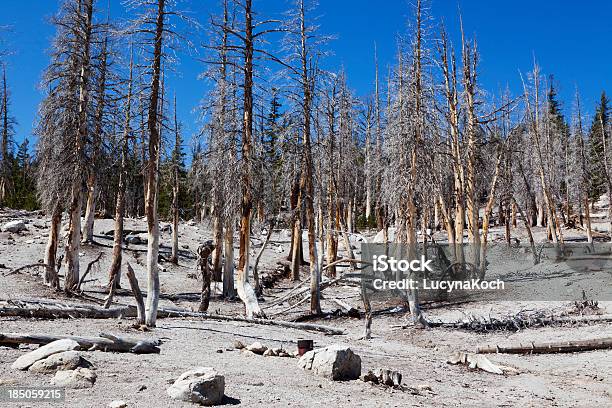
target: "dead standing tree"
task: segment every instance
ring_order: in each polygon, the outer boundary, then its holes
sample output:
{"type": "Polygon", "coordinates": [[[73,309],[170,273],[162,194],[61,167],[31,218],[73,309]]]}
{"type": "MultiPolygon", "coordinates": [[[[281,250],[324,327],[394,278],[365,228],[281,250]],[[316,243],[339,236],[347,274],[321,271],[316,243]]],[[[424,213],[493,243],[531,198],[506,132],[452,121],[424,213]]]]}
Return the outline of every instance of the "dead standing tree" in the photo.
{"type": "Polygon", "coordinates": [[[256,21],[252,0],[235,0],[234,3],[238,6],[241,30],[238,23],[233,26],[212,22],[219,28],[231,36],[237,42],[227,47],[240,55],[240,62],[233,63],[239,67],[242,75],[242,103],[242,131],[240,155],[241,179],[242,196],[240,206],[239,257],[236,284],[238,295],[244,303],[247,317],[265,316],[259,306],[255,292],[248,280],[250,261],[250,241],[251,215],[253,208],[253,122],[254,61],[255,53],[263,54],[265,58],[277,59],[265,50],[256,48],[256,44],[262,40],[263,35],[281,30],[274,28],[261,29],[260,27],[279,22],[275,20],[268,20],[256,21]]]}
{"type": "Polygon", "coordinates": [[[146,94],[143,98],[144,105],[141,109],[146,112],[146,122],[142,131],[148,137],[147,155],[144,168],[145,176],[145,213],[147,221],[147,292],[145,320],[148,327],[155,327],[160,289],[158,261],[159,245],[158,196],[160,150],[160,130],[161,126],[160,107],[162,64],[164,57],[164,46],[171,32],[166,25],[168,16],[173,13],[168,6],[175,3],[171,0],[158,0],[154,1],[132,0],[127,4],[130,8],[138,13],[138,17],[132,24],[128,31],[141,37],[135,43],[142,47],[143,53],[147,55],[143,74],[149,81],[149,85],[142,91],[146,94]]]}
{"type": "MultiPolygon", "coordinates": [[[[287,41],[289,45],[289,57],[285,65],[294,77],[298,85],[299,105],[301,109],[302,141],[301,166],[298,204],[303,200],[305,209],[308,234],[310,275],[311,285],[310,290],[311,294],[310,313],[315,314],[321,314],[319,286],[321,267],[316,244],[315,216],[314,205],[314,180],[311,126],[313,95],[315,89],[316,77],[318,69],[316,65],[319,55],[313,46],[316,39],[315,33],[316,27],[308,21],[306,13],[310,11],[303,0],[297,0],[293,17],[290,21],[287,28],[289,35],[287,41]]],[[[294,259],[297,259],[297,253],[301,247],[301,230],[299,235],[294,236],[294,240],[299,240],[299,245],[294,245],[294,259]]]]}
{"type": "Polygon", "coordinates": [[[37,154],[39,161],[37,183],[39,198],[43,207],[51,213],[51,228],[45,255],[45,262],[48,266],[45,274],[45,282],[59,289],[56,265],[56,259],[62,211],[66,206],[69,210],[69,229],[66,244],[66,269],[65,290],[70,291],[77,285],[79,278],[79,258],[81,207],[81,196],[84,168],[84,144],[87,136],[90,71],[90,56],[93,32],[93,0],[76,1],[68,0],[62,4],[60,11],[52,20],[58,31],[52,46],[51,61],[43,76],[42,86],[47,92],[39,108],[39,120],[36,130],[39,140],[37,147],[37,154]]]}
{"type": "Polygon", "coordinates": [[[107,81],[108,59],[108,38],[104,38],[99,58],[98,78],[96,83],[95,108],[94,119],[93,117],[94,127],[91,135],[92,143],[91,149],[90,168],[88,169],[87,186],[87,201],[83,227],[82,232],[82,242],[93,242],[94,224],[94,220],[96,208],[97,192],[97,177],[99,163],[101,154],[104,123],[105,106],[107,103],[107,81]]]}
{"type": "Polygon", "coordinates": [[[125,199],[128,173],[129,147],[129,143],[131,131],[131,117],[132,101],[133,79],[133,58],[131,54],[130,61],[128,87],[125,105],[125,117],[123,135],[121,142],[121,163],[115,209],[115,218],[113,248],[113,255],[109,272],[109,287],[111,292],[119,286],[122,260],[122,254],[123,232],[125,208],[125,199]]]}
{"type": "Polygon", "coordinates": [[[71,188],[71,197],[68,207],[68,215],[69,221],[65,249],[65,291],[72,291],[79,282],[79,256],[80,246],[82,189],[84,169],[84,144],[88,136],[88,114],[91,48],[93,21],[93,0],[85,0],[79,3],[79,14],[82,14],[78,40],[82,45],[82,49],[79,55],[79,62],[78,93],[79,97],[77,121],[77,132],[74,136],[73,149],[73,173],[71,188]]]}

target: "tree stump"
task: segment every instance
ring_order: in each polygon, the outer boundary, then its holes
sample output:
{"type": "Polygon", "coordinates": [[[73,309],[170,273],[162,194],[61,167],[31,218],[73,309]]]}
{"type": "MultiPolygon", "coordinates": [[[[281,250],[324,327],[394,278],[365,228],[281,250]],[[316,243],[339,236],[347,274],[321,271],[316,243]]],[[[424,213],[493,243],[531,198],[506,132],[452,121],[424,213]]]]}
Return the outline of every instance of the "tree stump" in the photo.
{"type": "Polygon", "coordinates": [[[202,285],[201,300],[199,308],[199,312],[206,312],[209,306],[212,272],[207,261],[215,248],[213,241],[209,241],[199,246],[197,250],[198,259],[197,264],[202,276],[202,285]]]}

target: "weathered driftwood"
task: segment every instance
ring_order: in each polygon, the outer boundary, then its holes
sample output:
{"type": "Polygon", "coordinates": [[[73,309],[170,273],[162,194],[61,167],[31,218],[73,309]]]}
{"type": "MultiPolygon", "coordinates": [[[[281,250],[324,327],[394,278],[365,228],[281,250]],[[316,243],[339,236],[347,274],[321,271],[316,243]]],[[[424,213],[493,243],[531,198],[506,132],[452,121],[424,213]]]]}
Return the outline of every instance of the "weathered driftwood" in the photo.
{"type": "Polygon", "coordinates": [[[476,353],[484,354],[491,353],[526,354],[557,353],[564,353],[588,351],[606,349],[612,349],[612,337],[583,340],[577,340],[562,342],[550,342],[538,343],[534,342],[528,343],[523,343],[507,346],[502,346],[498,345],[478,347],[476,353]]]}
{"type": "MultiPolygon", "coordinates": [[[[124,306],[108,309],[98,306],[69,303],[62,303],[41,299],[20,301],[12,301],[14,306],[10,308],[0,308],[0,316],[16,316],[50,318],[72,318],[76,317],[87,318],[137,317],[139,311],[133,306],[124,306]]],[[[182,309],[158,308],[157,318],[188,317],[224,321],[232,321],[264,325],[269,325],[304,330],[316,331],[335,335],[344,334],[343,330],[321,325],[307,324],[265,319],[250,319],[242,317],[211,314],[190,311],[182,309]]]]}
{"type": "Polygon", "coordinates": [[[159,308],[158,311],[158,317],[193,317],[214,320],[241,322],[253,324],[276,326],[295,329],[321,332],[332,335],[340,335],[345,333],[344,330],[322,325],[289,322],[276,320],[255,318],[249,318],[201,313],[177,309],[159,308]]]}
{"type": "Polygon", "coordinates": [[[88,337],[61,335],[47,335],[24,333],[0,333],[0,344],[9,345],[21,344],[23,343],[44,345],[60,339],[71,339],[79,343],[82,349],[107,351],[126,352],[141,354],[159,353],[161,341],[157,339],[137,339],[118,337],[111,334],[102,333],[97,337],[88,337]]]}
{"type": "Polygon", "coordinates": [[[124,316],[129,313],[126,308],[111,308],[107,309],[96,307],[84,307],[55,305],[9,305],[7,306],[0,306],[0,316],[12,316],[47,319],[66,318],[114,318],[124,316]]]}
{"type": "MultiPolygon", "coordinates": [[[[478,318],[470,316],[468,319],[453,322],[437,321],[429,322],[431,327],[440,327],[475,331],[479,332],[500,331],[504,330],[511,331],[516,331],[527,328],[540,327],[558,325],[568,325],[585,323],[604,322],[608,322],[612,321],[612,315],[608,314],[604,315],[562,316],[552,316],[539,313],[535,314],[519,313],[513,316],[508,316],[500,318],[478,318]]],[[[403,329],[409,326],[402,326],[403,329]]]]}
{"type": "MultiPolygon", "coordinates": [[[[304,281],[279,298],[266,305],[266,310],[272,307],[282,303],[287,300],[297,297],[309,291],[310,291],[310,287],[301,287],[308,281],[304,281]]],[[[320,289],[321,291],[344,279],[342,277],[320,283],[320,289]]],[[[310,293],[308,296],[310,297],[310,293]]]]}
{"type": "Polygon", "coordinates": [[[12,275],[14,274],[21,273],[21,271],[29,268],[38,267],[43,267],[47,268],[49,267],[47,264],[43,263],[34,263],[32,264],[28,264],[17,268],[11,271],[4,274],[2,275],[5,276],[12,275]]]}

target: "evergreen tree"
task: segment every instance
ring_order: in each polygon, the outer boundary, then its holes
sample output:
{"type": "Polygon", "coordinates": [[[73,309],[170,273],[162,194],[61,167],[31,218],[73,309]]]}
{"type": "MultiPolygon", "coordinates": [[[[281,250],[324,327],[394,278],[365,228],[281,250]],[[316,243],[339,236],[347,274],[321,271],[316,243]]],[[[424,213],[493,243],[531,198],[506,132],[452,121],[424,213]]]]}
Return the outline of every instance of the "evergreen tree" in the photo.
{"type": "Polygon", "coordinates": [[[603,91],[588,135],[588,146],[590,157],[590,164],[591,184],[589,187],[589,198],[596,201],[606,190],[607,179],[604,156],[607,151],[609,154],[610,142],[607,130],[610,112],[609,101],[605,93],[603,91]]]}
{"type": "Polygon", "coordinates": [[[10,194],[12,189],[11,170],[13,159],[13,148],[14,126],[15,122],[13,118],[10,114],[10,94],[7,86],[6,73],[6,68],[3,66],[3,72],[0,99],[0,206],[5,204],[6,198],[10,194]]]}

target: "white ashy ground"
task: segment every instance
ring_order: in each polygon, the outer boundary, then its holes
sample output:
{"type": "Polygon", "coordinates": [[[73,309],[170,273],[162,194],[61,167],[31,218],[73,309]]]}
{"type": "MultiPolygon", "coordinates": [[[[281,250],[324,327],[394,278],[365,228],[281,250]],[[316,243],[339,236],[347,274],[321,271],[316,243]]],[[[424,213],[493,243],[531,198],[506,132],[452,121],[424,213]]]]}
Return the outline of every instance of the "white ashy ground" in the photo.
{"type": "MultiPolygon", "coordinates": [[[[446,364],[447,357],[456,350],[471,351],[478,345],[573,340],[612,336],[612,324],[603,324],[525,329],[517,332],[497,331],[484,334],[440,328],[427,330],[398,328],[410,319],[403,313],[375,316],[372,327],[373,339],[362,341],[363,320],[339,317],[314,320],[318,323],[344,328],[347,335],[331,336],[270,326],[192,319],[159,319],[157,328],[148,334],[133,329],[129,320],[97,319],[49,320],[0,317],[0,332],[20,332],[85,335],[108,332],[135,337],[157,336],[163,340],[160,355],[146,355],[88,352],[87,357],[97,368],[98,379],[92,389],[67,391],[65,407],[103,407],[113,400],[122,399],[131,407],[172,407],[193,406],[170,400],[166,393],[168,382],[194,366],[212,366],[225,375],[227,403],[245,406],[311,407],[320,405],[362,407],[387,406],[464,407],[573,407],[612,406],[612,351],[541,355],[490,355],[493,362],[515,367],[521,372],[516,375],[500,376],[446,364]],[[317,346],[348,343],[363,359],[362,369],[390,368],[402,371],[404,384],[414,387],[429,386],[418,394],[374,386],[360,381],[332,382],[315,376],[300,369],[295,359],[244,355],[231,348],[235,339],[248,343],[257,340],[268,346],[282,346],[293,351],[298,338],[312,338],[317,346]]],[[[491,249],[495,262],[490,265],[490,278],[498,276],[522,285],[520,293],[530,288],[543,295],[506,301],[474,299],[467,303],[441,305],[424,310],[429,319],[455,320],[469,314],[484,316],[543,309],[559,311],[571,309],[567,301],[542,301],[547,286],[582,286],[586,280],[599,280],[604,288],[611,288],[610,267],[577,276],[568,266],[548,258],[535,268],[531,263],[531,254],[509,249],[500,244],[491,249]]],[[[2,212],[0,221],[23,218],[30,220],[27,233],[0,233],[0,264],[7,266],[0,273],[42,259],[49,225],[48,219],[36,215],[2,212]]],[[[195,260],[182,257],[178,267],[163,262],[160,276],[162,293],[168,294],[192,294],[192,300],[162,301],[162,305],[197,309],[201,281],[186,276],[195,272],[195,260]]],[[[0,299],[50,298],[67,299],[42,285],[40,276],[30,270],[23,273],[0,277],[0,299]]],[[[0,385],[46,386],[50,383],[51,376],[11,370],[10,366],[15,359],[34,346],[23,346],[18,350],[0,347],[0,385]]],[[[100,298],[101,284],[105,283],[111,256],[109,247],[95,245],[82,247],[81,264],[83,268],[102,251],[106,254],[84,287],[100,298]]],[[[322,306],[325,312],[339,308],[331,299],[336,298],[362,309],[358,289],[352,286],[335,286],[323,292],[322,306]]],[[[289,246],[287,232],[274,234],[261,262],[261,270],[274,269],[277,260],[287,255],[289,246]]],[[[209,225],[180,225],[180,245],[192,254],[198,244],[211,238],[209,225]]],[[[126,251],[125,259],[133,265],[142,288],[146,288],[144,245],[130,245],[143,252],[126,251]]],[[[244,311],[241,303],[214,298],[209,311],[239,315],[244,311]]],[[[285,279],[264,293],[263,307],[295,284],[285,279]]],[[[112,240],[101,238],[101,232],[112,230],[113,220],[98,219],[96,225],[97,242],[111,246],[112,240]]],[[[308,303],[274,317],[290,320],[307,313],[308,303]]],[[[593,213],[596,229],[606,230],[605,209],[593,213]]],[[[373,301],[375,311],[400,304],[397,299],[373,301]]],[[[126,220],[126,228],[143,230],[147,227],[143,220],[126,220]]],[[[513,233],[524,245],[527,241],[523,228],[515,228],[513,233]]],[[[602,313],[612,313],[612,303],[599,299],[602,313]]],[[[170,232],[164,232],[161,241],[167,251],[170,243],[170,232]]],[[[286,303],[266,310],[271,315],[290,306],[286,303]]],[[[566,237],[583,237],[582,232],[565,230],[566,237]]],[[[502,236],[502,229],[492,228],[491,239],[502,236]]],[[[541,227],[535,236],[538,243],[545,236],[541,227]]],[[[131,303],[133,298],[119,296],[118,302],[131,303]]],[[[44,407],[43,402],[22,405],[44,407]]],[[[309,276],[305,266],[303,280],[309,276]]],[[[442,239],[444,234],[439,232],[435,238],[442,239]]]]}

